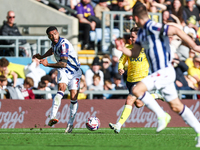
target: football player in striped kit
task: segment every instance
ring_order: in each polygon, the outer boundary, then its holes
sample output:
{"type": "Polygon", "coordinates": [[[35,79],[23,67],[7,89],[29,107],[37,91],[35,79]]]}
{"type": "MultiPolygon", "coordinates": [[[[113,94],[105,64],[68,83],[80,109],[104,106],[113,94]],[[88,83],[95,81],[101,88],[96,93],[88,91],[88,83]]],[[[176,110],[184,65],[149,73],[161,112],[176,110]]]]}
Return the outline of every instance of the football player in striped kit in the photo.
{"type": "Polygon", "coordinates": [[[196,147],[200,147],[200,123],[194,115],[192,111],[185,105],[179,100],[177,93],[174,83],[175,79],[175,72],[173,67],[171,63],[172,59],[172,55],[171,50],[169,46],[169,36],[177,35],[192,49],[197,52],[200,52],[200,46],[197,46],[193,40],[181,30],[175,26],[157,23],[149,19],[148,13],[146,8],[141,2],[137,2],[133,8],[133,17],[135,22],[140,29],[138,32],[138,37],[133,48],[130,50],[126,48],[123,41],[119,41],[116,45],[117,49],[122,51],[126,56],[137,58],[140,53],[143,47],[147,56],[150,67],[151,74],[146,77],[139,82],[136,86],[132,88],[132,93],[136,96],[135,100],[140,99],[146,106],[157,114],[159,125],[158,123],[158,127],[161,126],[163,127],[156,130],[159,132],[165,128],[170,121],[171,117],[163,112],[158,104],[154,105],[149,105],[149,103],[155,101],[148,91],[151,91],[152,89],[156,89],[160,90],[165,100],[170,106],[173,111],[180,115],[185,122],[194,129],[197,134],[197,142],[196,147]]]}
{"type": "Polygon", "coordinates": [[[48,37],[52,42],[51,46],[52,46],[44,55],[36,54],[33,57],[40,59],[40,63],[47,67],[57,68],[58,74],[57,80],[58,84],[58,91],[53,100],[52,108],[50,118],[50,120],[48,124],[49,126],[53,126],[55,124],[59,121],[56,117],[57,112],[61,103],[61,100],[67,87],[70,92],[70,97],[71,101],[70,108],[70,116],[67,127],[65,131],[67,133],[68,133],[72,132],[73,128],[73,124],[78,107],[78,103],[77,99],[79,91],[80,81],[82,73],[81,69],[80,68],[80,64],[77,58],[77,54],[74,49],[71,43],[66,39],[59,36],[59,32],[55,26],[51,26],[47,28],[46,33],[48,37]],[[55,63],[48,63],[47,59],[42,59],[52,55],[53,55],[53,53],[57,62],[55,63]]]}

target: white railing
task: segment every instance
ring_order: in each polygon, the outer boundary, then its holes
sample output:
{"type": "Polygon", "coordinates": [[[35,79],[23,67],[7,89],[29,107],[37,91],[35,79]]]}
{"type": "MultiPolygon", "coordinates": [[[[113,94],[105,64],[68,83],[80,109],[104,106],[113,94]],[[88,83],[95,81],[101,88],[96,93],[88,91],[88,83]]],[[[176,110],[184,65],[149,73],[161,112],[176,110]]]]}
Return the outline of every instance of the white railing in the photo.
{"type": "MultiPolygon", "coordinates": [[[[88,99],[92,99],[91,100],[93,99],[93,95],[96,94],[102,94],[107,93],[105,94],[120,95],[124,95],[129,93],[128,90],[118,90],[114,91],[110,90],[98,91],[90,91],[88,90],[83,93],[88,94],[88,99]]],[[[184,90],[178,90],[177,93],[178,91],[178,96],[181,100],[182,99],[182,95],[193,95],[193,99],[195,100],[196,99],[196,95],[199,94],[200,96],[200,91],[184,90]]],[[[54,94],[58,93],[57,92],[57,90],[45,91],[37,90],[33,90],[33,93],[36,94],[44,94],[46,98],[49,93],[54,94]]],[[[3,90],[0,90],[0,98],[3,99],[4,95],[5,94],[7,93],[3,90]]],[[[65,91],[65,94],[69,94],[69,91],[65,91]]]]}
{"type": "Polygon", "coordinates": [[[19,40],[35,40],[37,45],[36,52],[39,53],[40,53],[42,48],[47,49],[50,47],[50,41],[47,36],[0,36],[0,40],[15,40],[15,43],[11,45],[0,45],[0,48],[14,48],[15,57],[19,57],[19,50],[20,44],[19,40]]]}

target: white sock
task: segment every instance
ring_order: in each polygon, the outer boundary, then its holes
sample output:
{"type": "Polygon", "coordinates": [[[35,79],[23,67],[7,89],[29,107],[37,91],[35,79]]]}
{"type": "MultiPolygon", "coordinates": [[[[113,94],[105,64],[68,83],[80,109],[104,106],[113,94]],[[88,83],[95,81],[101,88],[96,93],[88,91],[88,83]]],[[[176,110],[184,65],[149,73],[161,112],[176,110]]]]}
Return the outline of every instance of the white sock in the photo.
{"type": "Polygon", "coordinates": [[[184,107],[182,111],[182,112],[179,113],[179,114],[187,124],[191,126],[195,131],[196,133],[200,133],[200,123],[199,122],[190,109],[185,105],[184,106],[184,107]]]}
{"type": "Polygon", "coordinates": [[[76,100],[71,100],[70,109],[70,116],[68,124],[73,125],[74,120],[76,115],[76,113],[78,109],[78,101],[76,100]]]}
{"type": "Polygon", "coordinates": [[[139,97],[138,99],[139,99],[144,103],[146,107],[153,111],[157,116],[159,119],[159,117],[163,117],[165,114],[164,110],[162,109],[156,101],[150,94],[149,92],[145,92],[144,95],[139,97]]]}
{"type": "Polygon", "coordinates": [[[50,119],[55,119],[56,117],[56,115],[61,103],[61,99],[63,98],[64,92],[62,91],[58,91],[53,100],[51,112],[50,119]]]}

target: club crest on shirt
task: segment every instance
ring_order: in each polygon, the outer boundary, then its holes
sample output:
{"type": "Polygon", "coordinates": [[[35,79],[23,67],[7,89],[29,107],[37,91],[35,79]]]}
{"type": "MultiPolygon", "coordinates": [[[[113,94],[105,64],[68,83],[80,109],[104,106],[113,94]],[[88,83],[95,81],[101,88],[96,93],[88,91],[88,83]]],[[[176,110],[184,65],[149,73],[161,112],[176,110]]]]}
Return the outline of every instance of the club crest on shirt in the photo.
{"type": "Polygon", "coordinates": [[[66,54],[67,48],[66,50],[66,45],[64,44],[62,44],[62,54],[66,54]]]}
{"type": "Polygon", "coordinates": [[[62,78],[60,76],[59,80],[60,82],[62,78]]]}

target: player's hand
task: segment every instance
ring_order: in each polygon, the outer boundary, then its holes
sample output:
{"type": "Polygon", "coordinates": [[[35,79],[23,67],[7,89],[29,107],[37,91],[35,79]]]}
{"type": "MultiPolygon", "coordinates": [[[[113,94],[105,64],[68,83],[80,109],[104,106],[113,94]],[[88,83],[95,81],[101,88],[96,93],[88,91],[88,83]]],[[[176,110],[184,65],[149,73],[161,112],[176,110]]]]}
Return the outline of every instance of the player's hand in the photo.
{"type": "Polygon", "coordinates": [[[33,58],[42,59],[43,59],[43,57],[38,53],[32,56],[34,57],[31,58],[35,59],[33,58]]]}
{"type": "Polygon", "coordinates": [[[40,62],[40,64],[43,64],[44,66],[48,66],[48,62],[47,59],[41,59],[40,62]]]}
{"type": "Polygon", "coordinates": [[[122,75],[124,74],[124,70],[123,69],[119,69],[118,72],[121,76],[122,75]]]}
{"type": "Polygon", "coordinates": [[[123,40],[123,39],[118,40],[117,38],[115,41],[116,49],[120,51],[123,51],[124,46],[125,48],[125,44],[123,40]]]}

